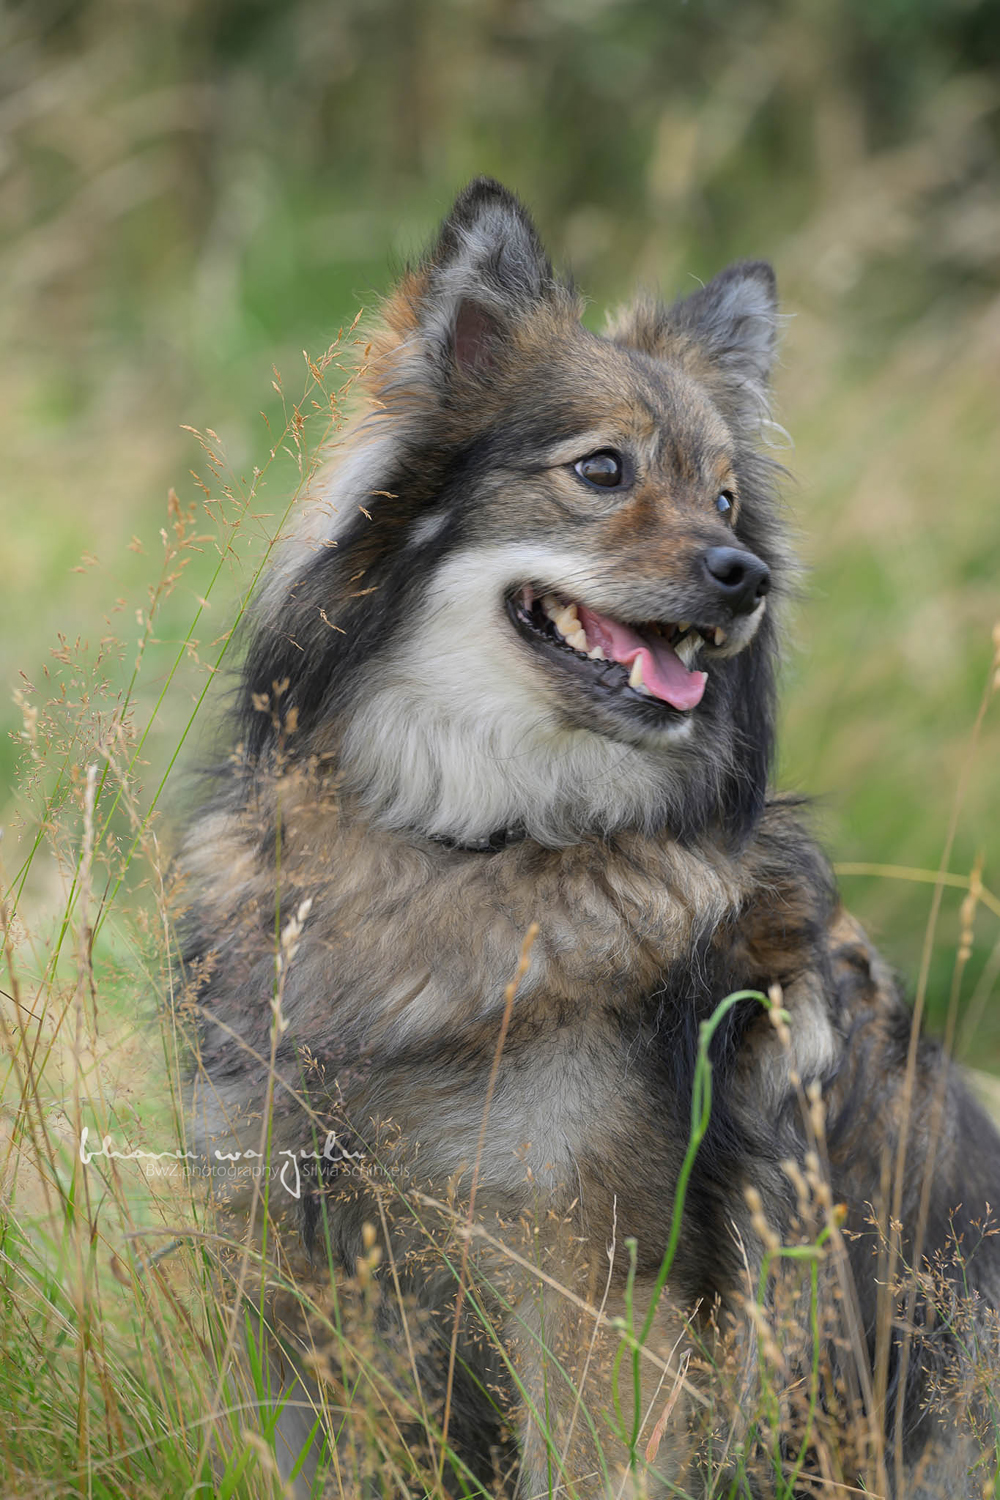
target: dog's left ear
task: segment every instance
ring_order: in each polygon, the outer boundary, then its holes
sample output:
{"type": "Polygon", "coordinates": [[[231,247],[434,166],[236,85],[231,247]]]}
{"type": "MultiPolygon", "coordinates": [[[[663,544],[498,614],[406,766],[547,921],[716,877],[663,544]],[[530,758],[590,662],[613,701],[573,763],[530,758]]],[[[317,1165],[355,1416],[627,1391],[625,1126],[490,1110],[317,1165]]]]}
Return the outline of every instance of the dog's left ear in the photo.
{"type": "Polygon", "coordinates": [[[390,396],[405,365],[412,379],[418,373],[413,360],[422,364],[424,374],[451,384],[488,378],[498,369],[516,338],[518,326],[544,308],[577,315],[576,299],[570,289],[556,278],[532,220],[516,196],[493,179],[477,178],[458,196],[428,257],[405,277],[385,309],[388,338],[376,339],[375,387],[386,377],[390,396]]]}
{"type": "Polygon", "coordinates": [[[778,311],[776,278],[772,267],[764,261],[737,262],[724,270],[704,287],[674,304],[669,313],[673,325],[694,335],[716,365],[737,380],[747,380],[764,390],[768,385],[777,345],[778,311]]]}
{"type": "Polygon", "coordinates": [[[753,422],[766,413],[769,382],[776,351],[779,322],[776,281],[772,267],[764,261],[742,261],[727,268],[698,290],[668,307],[643,302],[621,317],[611,329],[611,336],[657,358],[675,359],[706,379],[739,420],[753,422]]]}

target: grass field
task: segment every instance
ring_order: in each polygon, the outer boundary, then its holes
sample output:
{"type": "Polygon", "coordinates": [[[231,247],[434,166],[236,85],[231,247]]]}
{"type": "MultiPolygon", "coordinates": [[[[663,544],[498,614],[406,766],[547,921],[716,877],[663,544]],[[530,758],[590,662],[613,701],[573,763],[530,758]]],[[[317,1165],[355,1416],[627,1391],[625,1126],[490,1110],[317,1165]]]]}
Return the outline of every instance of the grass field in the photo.
{"type": "Polygon", "coordinates": [[[998,84],[986,6],[833,6],[825,21],[808,4],[685,6],[667,26],[654,0],[593,1],[579,20],[548,0],[531,12],[478,0],[341,6],[335,24],[314,5],[150,7],[141,18],[96,0],[10,15],[2,162],[0,433],[4,581],[0,596],[0,883],[6,893],[2,1147],[5,1199],[0,1246],[0,1450],[5,1495],[277,1494],[273,1455],[230,1360],[238,1329],[217,1316],[200,1191],[165,1164],[78,1156],[82,1127],[129,1150],[173,1150],[177,1047],[165,1005],[176,984],[168,944],[171,852],[226,694],[229,631],[338,411],[318,397],[308,365],[340,337],[331,391],[363,353],[352,325],[427,238],[461,180],[486,169],[525,193],[549,242],[592,297],[591,324],[641,283],[680,293],[737,255],[773,259],[788,317],[775,411],[788,434],[786,499],[807,571],[788,639],[778,784],[810,795],[850,905],[925,1000],[931,1030],[955,1021],[959,1055],[1000,1075],[1000,713],[995,688],[1000,564],[1000,175],[997,152],[998,84]]]}

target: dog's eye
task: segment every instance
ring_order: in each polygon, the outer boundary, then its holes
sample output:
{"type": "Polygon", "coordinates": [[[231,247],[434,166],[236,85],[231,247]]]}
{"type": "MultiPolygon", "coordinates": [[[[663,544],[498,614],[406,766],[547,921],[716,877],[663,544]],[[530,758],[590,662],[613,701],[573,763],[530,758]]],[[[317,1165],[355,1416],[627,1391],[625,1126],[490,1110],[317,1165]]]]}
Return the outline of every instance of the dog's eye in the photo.
{"type": "Polygon", "coordinates": [[[734,496],[731,492],[724,490],[717,495],[716,502],[716,508],[719,514],[728,521],[732,521],[733,517],[734,496]]]}
{"type": "Polygon", "coordinates": [[[604,488],[613,488],[622,485],[624,474],[624,466],[621,456],[613,450],[600,450],[581,459],[572,466],[579,477],[589,484],[604,488]]]}

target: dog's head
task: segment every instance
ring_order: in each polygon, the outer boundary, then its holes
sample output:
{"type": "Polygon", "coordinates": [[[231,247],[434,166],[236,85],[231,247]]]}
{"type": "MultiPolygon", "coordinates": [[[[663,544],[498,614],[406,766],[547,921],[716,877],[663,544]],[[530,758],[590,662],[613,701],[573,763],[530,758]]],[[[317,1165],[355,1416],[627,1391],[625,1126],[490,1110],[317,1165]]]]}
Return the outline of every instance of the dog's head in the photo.
{"type": "Polygon", "coordinates": [[[266,589],[246,665],[247,742],[256,757],[266,753],[275,718],[248,707],[287,680],[282,704],[296,707],[298,745],[335,755],[342,774],[381,824],[471,843],[511,827],[553,844],[629,826],[667,828],[684,837],[712,823],[737,835],[753,823],[765,796],[773,727],[774,610],[790,571],[772,494],[774,466],[758,448],[777,324],[774,276],[763,262],[740,263],[671,307],[644,301],[616,318],[604,337],[583,327],[577,294],[555,275],[523,206],[501,186],[483,178],[461,193],[429,257],[402,280],[373,339],[367,379],[375,403],[327,479],[311,518],[266,589]]]}

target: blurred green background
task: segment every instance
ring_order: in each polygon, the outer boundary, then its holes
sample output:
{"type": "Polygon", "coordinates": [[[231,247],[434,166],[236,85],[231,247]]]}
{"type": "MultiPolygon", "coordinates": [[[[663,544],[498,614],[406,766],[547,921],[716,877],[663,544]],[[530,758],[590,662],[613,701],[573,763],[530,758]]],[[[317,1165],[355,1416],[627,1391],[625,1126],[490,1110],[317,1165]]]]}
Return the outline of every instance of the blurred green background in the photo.
{"type": "MultiPolygon", "coordinates": [[[[818,821],[836,859],[935,869],[960,783],[965,789],[950,870],[965,875],[982,852],[986,885],[1000,891],[996,702],[964,776],[1000,611],[1000,3],[990,0],[144,0],[35,0],[3,8],[0,66],[0,435],[3,542],[0,640],[7,872],[19,865],[57,750],[48,743],[14,792],[23,718],[9,691],[75,703],[60,762],[77,774],[100,716],[93,683],[112,704],[135,656],[136,616],[157,573],[168,485],[185,505],[203,496],[188,470],[205,471],[205,453],[183,425],[215,429],[236,479],[263,461],[278,406],[270,367],[301,388],[303,348],[316,356],[427,239],[460,185],[480,171],[495,174],[529,202],[552,252],[593,298],[592,319],[640,284],[676,295],[739,255],[773,259],[789,317],[777,385],[777,417],[792,435],[788,499],[809,571],[787,651],[781,783],[819,796],[818,821]]],[[[847,898],[899,966],[915,977],[933,888],[910,880],[845,876],[847,898]]],[[[145,725],[217,559],[206,541],[159,615],[132,713],[145,725]]],[[[982,1065],[1000,1063],[1000,1005],[993,1003],[998,917],[982,907],[961,994],[974,1011],[964,1050],[982,1065]]],[[[200,686],[196,665],[154,721],[141,755],[153,783],[171,759],[200,686]]],[[[954,961],[961,890],[948,889],[933,958],[931,1020],[941,1025],[954,961]]],[[[193,656],[222,634],[247,575],[229,562],[199,626],[193,656]]],[[[293,463],[269,473],[263,509],[279,512],[295,484],[293,463]]],[[[31,890],[42,910],[49,898],[43,869],[31,890]]],[[[176,810],[170,781],[160,808],[176,810]]]]}

